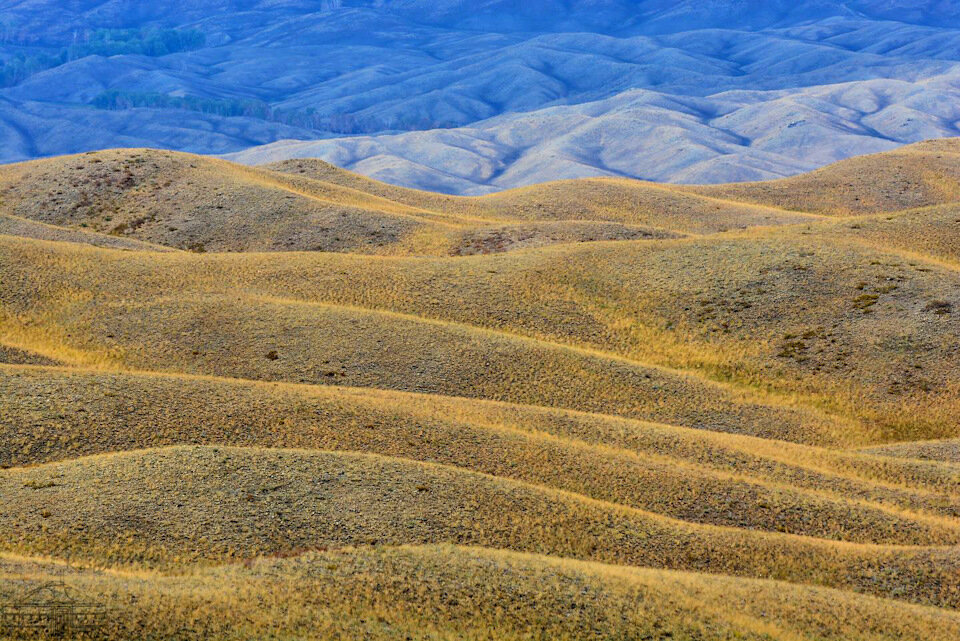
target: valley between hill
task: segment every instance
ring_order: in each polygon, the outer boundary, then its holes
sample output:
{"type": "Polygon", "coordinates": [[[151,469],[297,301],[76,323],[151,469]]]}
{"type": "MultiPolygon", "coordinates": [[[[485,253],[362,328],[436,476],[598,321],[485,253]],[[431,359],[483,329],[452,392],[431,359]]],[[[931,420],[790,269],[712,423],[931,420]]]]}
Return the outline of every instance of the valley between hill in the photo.
{"type": "Polygon", "coordinates": [[[142,149],[107,151],[0,166],[0,599],[58,575],[82,597],[111,605],[108,638],[203,639],[837,639],[957,639],[960,624],[960,142],[940,139],[850,160],[779,182],[677,187],[613,178],[560,181],[478,197],[455,197],[390,186],[312,159],[249,167],[214,158],[142,149]]]}

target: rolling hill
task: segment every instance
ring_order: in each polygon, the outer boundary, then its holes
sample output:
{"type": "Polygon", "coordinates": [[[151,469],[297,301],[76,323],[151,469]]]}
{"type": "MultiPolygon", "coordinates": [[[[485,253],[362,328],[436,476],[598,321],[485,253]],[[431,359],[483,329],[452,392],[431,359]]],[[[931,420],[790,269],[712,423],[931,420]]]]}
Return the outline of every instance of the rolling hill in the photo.
{"type": "Polygon", "coordinates": [[[462,195],[477,195],[559,179],[609,176],[694,184],[770,179],[803,173],[851,156],[883,151],[930,138],[959,135],[960,14],[955,3],[926,0],[807,0],[803,2],[619,0],[436,2],[420,0],[206,0],[149,6],[127,0],[2,0],[0,12],[0,162],[11,162],[107,148],[148,147],[217,155],[252,164],[312,156],[392,184],[462,195]]]}
{"type": "Polygon", "coordinates": [[[564,180],[472,198],[424,192],[382,183],[317,160],[289,160],[257,167],[172,151],[120,149],[0,166],[0,600],[56,577],[78,595],[110,606],[106,638],[513,639],[649,638],[658,639],[954,639],[960,629],[960,469],[958,465],[960,340],[960,143],[936,140],[836,163],[814,172],[771,182],[675,186],[616,178],[564,180]]]}
{"type": "Polygon", "coordinates": [[[285,140],[226,155],[234,161],[256,164],[311,156],[391,183],[457,194],[476,195],[557,179],[607,176],[679,183],[707,183],[768,180],[809,171],[847,157],[887,150],[926,138],[960,135],[956,69],[945,73],[911,82],[890,79],[853,81],[808,88],[761,91],[730,90],[707,97],[679,97],[658,91],[631,90],[603,100],[496,116],[464,127],[308,141],[285,140]]]}

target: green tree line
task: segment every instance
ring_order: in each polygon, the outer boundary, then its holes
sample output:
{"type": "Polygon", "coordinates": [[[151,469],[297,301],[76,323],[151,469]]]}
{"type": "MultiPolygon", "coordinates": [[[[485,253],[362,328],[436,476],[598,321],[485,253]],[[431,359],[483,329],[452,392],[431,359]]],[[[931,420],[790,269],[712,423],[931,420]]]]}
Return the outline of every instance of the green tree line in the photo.
{"type": "Polygon", "coordinates": [[[43,52],[35,54],[20,52],[0,61],[0,87],[14,86],[36,73],[91,55],[109,56],[126,54],[131,55],[161,56],[202,47],[205,42],[204,33],[195,30],[157,29],[97,29],[87,34],[86,40],[63,48],[57,53],[43,52]]]}

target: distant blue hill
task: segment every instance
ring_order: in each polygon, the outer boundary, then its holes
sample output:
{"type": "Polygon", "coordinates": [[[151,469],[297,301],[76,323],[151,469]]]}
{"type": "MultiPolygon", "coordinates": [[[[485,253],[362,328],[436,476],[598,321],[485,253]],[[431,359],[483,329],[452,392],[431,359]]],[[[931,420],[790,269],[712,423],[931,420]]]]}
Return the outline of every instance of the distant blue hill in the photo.
{"type": "Polygon", "coordinates": [[[201,0],[146,3],[141,0],[0,0],[0,162],[119,146],[148,146],[231,156],[247,162],[267,162],[297,155],[313,155],[390,182],[456,193],[480,193],[557,178],[596,175],[622,175],[668,181],[705,182],[770,178],[803,171],[851,155],[881,150],[924,138],[960,135],[960,2],[924,0],[866,1],[632,0],[201,0]]]}

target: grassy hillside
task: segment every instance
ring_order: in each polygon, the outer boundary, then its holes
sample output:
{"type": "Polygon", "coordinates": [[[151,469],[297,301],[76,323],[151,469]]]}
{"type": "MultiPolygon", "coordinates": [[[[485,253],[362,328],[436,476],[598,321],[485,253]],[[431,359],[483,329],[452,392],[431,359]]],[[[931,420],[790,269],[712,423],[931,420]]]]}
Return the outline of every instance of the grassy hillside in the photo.
{"type": "Polygon", "coordinates": [[[953,496],[955,478],[934,465],[792,446],[777,453],[765,449],[766,440],[706,433],[701,430],[499,403],[479,403],[455,398],[345,388],[259,384],[233,380],[160,375],[127,375],[5,366],[1,379],[4,398],[18,400],[0,405],[9,418],[3,432],[2,464],[14,466],[60,461],[91,454],[185,444],[284,447],[367,452],[447,465],[567,490],[593,498],[670,515],[692,521],[867,542],[936,542],[949,536],[953,523],[938,517],[960,515],[960,502],[953,496]],[[50,398],[75,398],[55,421],[37,416],[33,408],[51,404],[50,398]],[[847,530],[850,514],[857,512],[861,530],[847,530]],[[83,413],[69,411],[76,402],[87,408],[83,413]],[[57,435],[48,441],[36,438],[39,433],[57,435]],[[201,433],[190,428],[193,423],[206,425],[201,433]],[[696,495],[695,504],[683,499],[696,495]]]}
{"type": "Polygon", "coordinates": [[[956,162],[960,148],[955,139],[940,139],[914,144],[895,151],[852,158],[803,175],[761,183],[748,183],[680,188],[696,194],[792,210],[833,215],[851,215],[898,211],[956,201],[960,196],[960,168],[956,162]]]}
{"type": "Polygon", "coordinates": [[[689,195],[648,183],[598,180],[554,183],[476,199],[450,197],[394,187],[339,170],[319,161],[293,161],[259,169],[192,155],[148,150],[121,150],[83,154],[0,167],[0,189],[6,214],[49,224],[195,251],[329,251],[374,254],[453,255],[487,253],[567,242],[663,238],[728,228],[798,222],[812,217],[763,207],[689,195]]]}
{"type": "Polygon", "coordinates": [[[164,567],[192,561],[225,560],[340,546],[451,542],[630,565],[677,568],[835,586],[917,602],[957,608],[959,558],[955,546],[903,547],[841,544],[790,536],[751,533],[736,529],[692,525],[639,510],[583,498],[569,493],[452,468],[366,454],[250,448],[173,447],[168,449],[102,456],[1,474],[0,522],[7,534],[4,547],[15,552],[112,563],[153,564],[164,567]]]}
{"type": "Polygon", "coordinates": [[[500,639],[655,638],[753,640],[812,638],[841,641],[880,641],[918,634],[930,640],[950,640],[960,633],[960,622],[955,612],[854,594],[850,592],[778,582],[606,565],[485,549],[448,546],[404,546],[351,548],[307,553],[291,558],[261,558],[248,563],[198,570],[187,576],[170,577],[159,573],[72,571],[63,576],[59,565],[9,555],[0,557],[0,575],[8,592],[60,576],[70,586],[115,608],[107,638],[122,639],[140,633],[163,639],[191,633],[194,638],[256,638],[264,630],[310,638],[429,639],[500,639]]]}
{"type": "Polygon", "coordinates": [[[932,639],[956,637],[960,558],[960,351],[960,283],[955,242],[960,216],[960,145],[945,141],[852,160],[785,182],[680,188],[609,179],[560,182],[477,198],[457,198],[390,187],[311,160],[251,169],[208,158],[146,150],[120,150],[0,167],[0,521],[0,593],[15,594],[72,564],[63,580],[80,594],[114,607],[107,636],[167,638],[466,638],[893,639],[915,630],[932,639]]]}

